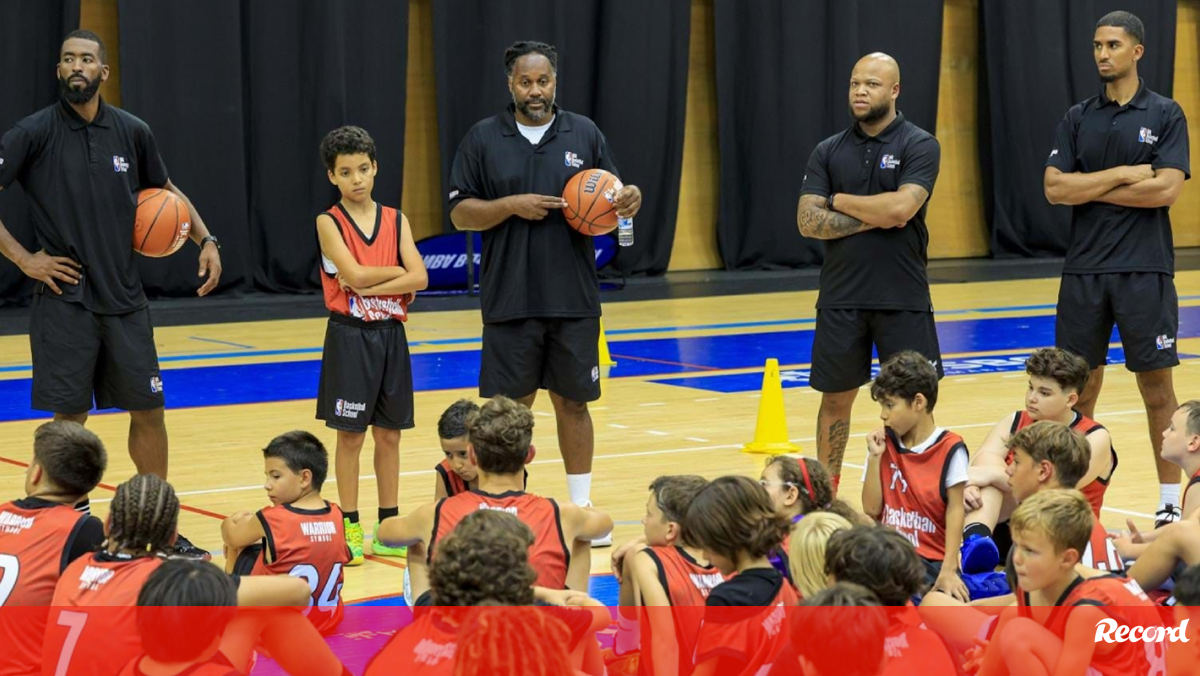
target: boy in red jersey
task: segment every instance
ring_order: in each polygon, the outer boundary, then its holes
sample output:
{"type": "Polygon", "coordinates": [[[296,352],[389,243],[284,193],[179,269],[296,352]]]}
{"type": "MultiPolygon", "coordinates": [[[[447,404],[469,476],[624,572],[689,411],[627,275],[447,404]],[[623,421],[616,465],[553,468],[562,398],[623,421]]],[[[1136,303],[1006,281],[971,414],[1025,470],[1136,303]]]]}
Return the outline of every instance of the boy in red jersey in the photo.
{"type": "Polygon", "coordinates": [[[1078,490],[1050,490],[1037,493],[1020,504],[1012,516],[1011,525],[1014,542],[1013,562],[1017,576],[1017,608],[1005,611],[982,658],[978,676],[1027,675],[1083,676],[1098,673],[1104,676],[1144,676],[1165,668],[1164,649],[1160,642],[1108,642],[1096,637],[1101,625],[1107,621],[1142,631],[1162,627],[1158,612],[1135,581],[1109,574],[1084,577],[1076,568],[1093,532],[1094,520],[1090,504],[1078,490]],[[1049,612],[1035,612],[1038,607],[1050,607],[1049,612]]]}
{"type": "Polygon", "coordinates": [[[706,559],[701,549],[684,544],[682,523],[692,499],[709,483],[702,476],[661,476],[652,482],[643,520],[645,547],[629,556],[623,567],[620,592],[620,620],[630,619],[625,615],[631,608],[641,630],[641,652],[638,664],[638,674],[656,674],[656,664],[673,665],[671,672],[686,676],[693,671],[692,658],[707,598],[712,589],[729,579],[706,559]]]}
{"type": "Polygon", "coordinates": [[[479,472],[479,488],[423,506],[408,516],[391,518],[380,524],[376,536],[391,546],[423,545],[427,552],[424,562],[414,555],[409,561],[412,594],[418,606],[428,602],[427,564],[436,556],[435,546],[468,514],[481,509],[494,509],[514,514],[533,531],[535,542],[529,553],[530,562],[537,573],[537,585],[552,589],[570,588],[580,591],[587,590],[591,541],[609,534],[614,526],[611,517],[590,507],[564,504],[524,492],[524,468],[535,452],[531,443],[534,423],[533,414],[524,406],[502,395],[485,403],[469,423],[470,454],[479,472]]]}
{"type": "Polygon", "coordinates": [[[968,450],[961,437],[936,425],[933,415],[938,396],[937,370],[919,353],[906,351],[897,354],[886,362],[871,387],[872,398],[881,404],[880,418],[886,426],[867,435],[868,460],[863,479],[862,506],[867,515],[886,525],[894,527],[913,544],[926,567],[926,578],[934,591],[943,591],[963,601],[970,599],[967,588],[959,576],[958,552],[960,547],[964,512],[962,494],[967,481],[968,450]]]}
{"type": "Polygon", "coordinates": [[[338,506],[324,500],[319,493],[328,471],[328,454],[319,440],[307,431],[292,431],[276,437],[264,450],[266,482],[265,487],[272,506],[253,513],[243,511],[230,516],[222,524],[222,534],[226,547],[227,564],[235,574],[272,575],[287,575],[307,580],[311,591],[307,616],[323,635],[331,633],[341,621],[343,605],[340,593],[343,583],[343,567],[351,560],[344,529],[343,514],[338,506]]]}
{"type": "MultiPolygon", "coordinates": [[[[479,405],[468,399],[460,399],[444,411],[438,422],[439,443],[445,457],[435,468],[436,476],[434,500],[437,501],[478,487],[478,470],[470,458],[467,421],[479,412],[479,405]]],[[[528,469],[523,474],[526,487],[528,483],[528,469]]]]}
{"type": "Polygon", "coordinates": [[[1029,377],[1024,410],[1003,417],[987,436],[970,464],[968,484],[963,494],[967,508],[962,554],[964,573],[971,574],[992,571],[1004,557],[992,536],[998,524],[1005,523],[1018,503],[1011,494],[1004,468],[1011,459],[1008,442],[1012,435],[1036,422],[1045,420],[1061,423],[1084,435],[1090,447],[1089,467],[1077,486],[1088,498],[1098,519],[1106,490],[1118,463],[1109,431],[1074,408],[1089,379],[1090,370],[1087,362],[1075,354],[1056,348],[1045,348],[1034,351],[1026,362],[1026,372],[1029,377]]]}
{"type": "MultiPolygon", "coordinates": [[[[317,402],[317,417],[338,433],[335,465],[340,503],[344,509],[345,529],[352,553],[351,566],[363,563],[364,537],[358,514],[359,458],[369,425],[372,430],[380,521],[398,514],[399,444],[402,430],[413,428],[413,388],[409,350],[403,324],[412,294],[427,287],[427,272],[416,247],[407,218],[396,209],[378,204],[371,198],[377,168],[375,143],[365,130],[348,125],[329,132],[319,148],[330,181],[341,193],[341,201],[315,219],[321,254],[321,280],[330,317],[326,332],[317,402]]],[[[381,546],[376,539],[372,544],[372,554],[384,556],[405,556],[405,551],[381,546]]]]}
{"type": "Polygon", "coordinates": [[[33,456],[25,475],[25,498],[0,505],[0,608],[0,643],[6,647],[0,651],[0,676],[27,676],[38,673],[42,642],[56,584],[65,568],[76,559],[94,550],[104,539],[103,526],[99,520],[74,508],[100,481],[106,466],[106,449],[96,435],[77,423],[66,421],[44,423],[35,431],[33,456]]]}

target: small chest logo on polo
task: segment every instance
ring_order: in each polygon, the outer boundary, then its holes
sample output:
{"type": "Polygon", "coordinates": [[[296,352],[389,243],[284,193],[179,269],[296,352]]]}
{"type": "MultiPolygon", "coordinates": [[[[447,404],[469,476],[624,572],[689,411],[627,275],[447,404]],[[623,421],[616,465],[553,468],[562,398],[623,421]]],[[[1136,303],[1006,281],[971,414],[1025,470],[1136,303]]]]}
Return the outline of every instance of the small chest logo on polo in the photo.
{"type": "Polygon", "coordinates": [[[1172,348],[1175,344],[1175,338],[1165,334],[1159,336],[1155,339],[1157,350],[1167,350],[1172,348]]]}
{"type": "Polygon", "coordinates": [[[127,173],[130,167],[130,165],[123,156],[113,156],[112,160],[114,171],[118,173],[127,173]]]}
{"type": "Polygon", "coordinates": [[[564,157],[564,162],[565,166],[573,168],[582,168],[583,160],[574,152],[566,151],[564,157]]]}
{"type": "Polygon", "coordinates": [[[881,169],[894,169],[898,168],[900,164],[900,160],[891,154],[885,154],[881,157],[880,166],[881,169]]]}
{"type": "Polygon", "coordinates": [[[1155,144],[1159,138],[1153,134],[1151,129],[1145,127],[1141,127],[1139,133],[1139,137],[1138,139],[1140,143],[1145,143],[1151,145],[1155,144]]]}
{"type": "Polygon", "coordinates": [[[365,411],[365,403],[352,402],[340,398],[335,401],[335,415],[338,417],[357,420],[360,413],[365,411]]]}

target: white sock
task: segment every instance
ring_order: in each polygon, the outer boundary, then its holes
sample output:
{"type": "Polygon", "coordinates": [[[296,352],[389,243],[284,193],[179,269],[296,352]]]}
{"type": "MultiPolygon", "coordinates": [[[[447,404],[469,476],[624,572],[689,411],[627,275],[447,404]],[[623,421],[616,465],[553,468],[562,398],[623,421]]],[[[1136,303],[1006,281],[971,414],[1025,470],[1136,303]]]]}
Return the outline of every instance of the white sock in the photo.
{"type": "Polygon", "coordinates": [[[584,474],[567,474],[567,484],[570,501],[575,505],[584,506],[591,506],[590,493],[592,477],[591,473],[584,474]]]}
{"type": "Polygon", "coordinates": [[[1172,505],[1178,508],[1180,504],[1181,487],[1177,482],[1170,484],[1160,484],[1160,507],[1167,505],[1172,505]]]}

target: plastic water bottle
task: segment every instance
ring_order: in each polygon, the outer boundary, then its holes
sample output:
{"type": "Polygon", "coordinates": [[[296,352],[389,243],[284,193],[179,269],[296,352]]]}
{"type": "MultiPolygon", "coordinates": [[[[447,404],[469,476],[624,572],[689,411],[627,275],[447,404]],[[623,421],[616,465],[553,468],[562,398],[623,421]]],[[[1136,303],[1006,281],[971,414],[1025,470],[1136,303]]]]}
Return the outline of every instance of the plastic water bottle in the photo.
{"type": "Polygon", "coordinates": [[[617,230],[618,236],[618,244],[622,247],[628,247],[634,244],[633,218],[619,218],[617,230]]]}

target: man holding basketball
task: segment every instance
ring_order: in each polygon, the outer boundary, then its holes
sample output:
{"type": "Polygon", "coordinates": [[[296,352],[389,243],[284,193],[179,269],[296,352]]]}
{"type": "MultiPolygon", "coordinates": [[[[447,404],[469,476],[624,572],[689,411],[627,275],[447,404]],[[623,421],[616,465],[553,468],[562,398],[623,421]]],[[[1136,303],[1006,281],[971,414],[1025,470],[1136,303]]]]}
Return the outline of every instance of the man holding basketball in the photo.
{"type": "Polygon", "coordinates": [[[1116,11],[1102,17],[1094,29],[1093,52],[1103,86],[1099,94],[1072,107],[1061,122],[1045,166],[1044,189],[1048,202],[1072,206],[1071,236],[1061,280],[1056,319],[1056,346],[1084,357],[1093,370],[1076,408],[1092,418],[1101,387],[1114,322],[1118,330],[1128,369],[1134,372],[1144,405],[1161,489],[1156,526],[1180,519],[1180,468],[1161,457],[1162,435],[1177,407],[1171,369],[1179,364],[1176,343],[1179,320],[1178,300],[1174,282],[1174,252],[1169,212],[1190,173],[1188,125],[1180,104],[1149,90],[1138,76],[1137,63],[1144,53],[1144,25],[1130,12],[1116,11]]]}
{"type": "Polygon", "coordinates": [[[849,102],[855,125],[819,143],[808,162],[796,218],[802,235],[826,241],[826,257],[821,271],[810,385],[823,394],[818,416],[817,446],[819,459],[827,466],[837,486],[849,432],[851,410],[859,388],[871,379],[872,345],[876,348],[881,364],[898,351],[915,350],[932,362],[940,378],[943,374],[926,270],[928,235],[925,219],[926,206],[939,172],[940,146],[933,136],[906,120],[895,108],[901,85],[897,61],[884,53],[867,54],[854,67],[850,81],[849,102]]]}
{"type": "MultiPolygon", "coordinates": [[[[594,437],[588,403],[600,397],[598,345],[600,306],[593,242],[567,226],[561,210],[566,204],[560,196],[569,178],[584,169],[599,168],[619,174],[604,136],[590,119],[556,106],[557,52],[553,46],[538,42],[516,42],[505,52],[505,71],[513,102],[500,114],[476,123],[460,144],[452,166],[449,196],[450,218],[458,230],[482,232],[481,307],[484,322],[479,395],[490,398],[501,393],[531,407],[539,389],[548,389],[556,414],[559,443],[565,465],[571,502],[589,506],[594,437]]],[[[615,203],[620,217],[635,217],[641,205],[641,191],[628,184],[617,194],[615,203]]]]}
{"type": "MultiPolygon", "coordinates": [[[[219,246],[186,196],[171,183],[149,127],[133,115],[104,103],[98,88],[110,75],[101,38],[87,30],[71,32],[62,44],[57,71],[62,99],[19,122],[0,139],[0,190],[19,180],[28,197],[40,251],[31,254],[0,224],[0,252],[38,283],[31,308],[30,337],[33,366],[32,408],[53,412],[56,419],[85,423],[94,400],[97,408],[120,408],[130,411],[129,452],[138,472],[167,477],[168,441],[164,418],[164,397],[149,311],[133,257],[132,242],[137,193],[144,188],[163,187],[179,196],[190,210],[191,238],[200,245],[199,277],[208,276],[198,293],[203,296],[217,286],[221,272],[219,246]]],[[[181,539],[181,550],[190,554],[190,543],[181,539]]]]}

